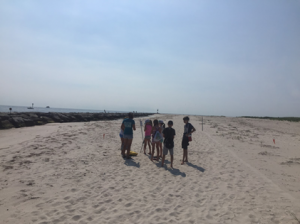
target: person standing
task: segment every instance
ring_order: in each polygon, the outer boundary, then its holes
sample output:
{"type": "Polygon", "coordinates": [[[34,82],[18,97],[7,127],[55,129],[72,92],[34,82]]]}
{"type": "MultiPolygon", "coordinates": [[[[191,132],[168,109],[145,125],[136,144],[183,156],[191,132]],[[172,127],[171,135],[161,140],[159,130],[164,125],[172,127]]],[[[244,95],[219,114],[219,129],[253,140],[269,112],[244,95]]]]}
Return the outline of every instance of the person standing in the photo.
{"type": "Polygon", "coordinates": [[[153,122],[154,126],[152,128],[152,146],[151,161],[153,161],[155,148],[156,145],[157,152],[157,156],[155,160],[159,160],[159,145],[160,141],[162,138],[161,131],[161,127],[160,129],[158,121],[156,118],[153,122]]]}
{"type": "Polygon", "coordinates": [[[133,129],[135,132],[136,128],[135,126],[135,122],[133,119],[133,113],[128,113],[128,118],[123,120],[121,127],[121,128],[124,132],[123,137],[124,143],[122,155],[125,155],[125,151],[127,150],[127,154],[126,158],[129,159],[130,149],[132,143],[133,137],[133,129]]]}
{"type": "Polygon", "coordinates": [[[145,133],[144,146],[144,154],[146,154],[146,148],[147,144],[149,148],[149,153],[147,154],[151,154],[151,146],[150,142],[151,138],[152,126],[152,121],[150,120],[146,120],[144,129],[145,133]]]}
{"type": "Polygon", "coordinates": [[[184,131],[182,141],[183,155],[183,159],[181,165],[185,164],[184,163],[184,162],[188,162],[188,155],[187,151],[189,143],[190,140],[191,142],[191,134],[197,130],[193,127],[193,125],[189,123],[189,116],[188,118],[187,116],[183,118],[184,123],[185,123],[184,127],[184,131]]]}
{"type": "MultiPolygon", "coordinates": [[[[162,138],[159,144],[159,157],[163,158],[162,157],[163,153],[162,145],[164,140],[162,139],[164,138],[162,138]]],[[[159,120],[159,125],[161,129],[161,133],[163,133],[164,128],[165,130],[165,125],[163,121],[161,120],[159,120]]]]}
{"type": "Polygon", "coordinates": [[[171,162],[171,166],[173,169],[173,162],[174,146],[174,142],[175,130],[171,127],[173,126],[173,122],[171,121],[168,122],[168,127],[163,130],[164,144],[163,150],[162,165],[161,164],[162,168],[164,165],[165,157],[168,153],[168,151],[170,152],[171,162]]]}

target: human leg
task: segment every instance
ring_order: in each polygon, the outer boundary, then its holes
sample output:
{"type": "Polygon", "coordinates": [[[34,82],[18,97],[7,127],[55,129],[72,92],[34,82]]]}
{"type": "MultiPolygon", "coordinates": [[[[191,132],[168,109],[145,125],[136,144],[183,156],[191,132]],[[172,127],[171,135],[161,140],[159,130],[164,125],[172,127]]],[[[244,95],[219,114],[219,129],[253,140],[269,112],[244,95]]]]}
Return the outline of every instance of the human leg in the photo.
{"type": "Polygon", "coordinates": [[[188,141],[188,137],[184,136],[183,135],[182,143],[183,153],[183,157],[181,165],[183,165],[185,161],[187,152],[188,145],[189,145],[188,141]]]}
{"type": "Polygon", "coordinates": [[[123,144],[122,155],[125,156],[125,152],[127,148],[128,140],[129,139],[123,139],[123,144]]]}
{"type": "Polygon", "coordinates": [[[144,142],[144,154],[146,154],[146,149],[147,143],[147,139],[145,137],[144,142]]]}
{"type": "Polygon", "coordinates": [[[127,160],[130,156],[130,151],[132,140],[133,139],[128,139],[127,148],[127,160]]]}
{"type": "Polygon", "coordinates": [[[173,148],[169,150],[170,152],[171,162],[171,166],[173,169],[173,160],[174,148],[173,148]]]}
{"type": "Polygon", "coordinates": [[[183,165],[185,161],[186,163],[187,161],[187,149],[183,149],[184,153],[183,151],[183,159],[181,165],[183,165]]]}
{"type": "Polygon", "coordinates": [[[124,148],[123,150],[124,146],[124,140],[122,136],[121,138],[121,155],[124,156],[124,148]]]}
{"type": "Polygon", "coordinates": [[[150,155],[151,153],[151,145],[150,140],[148,140],[149,152],[150,155]]]}
{"type": "Polygon", "coordinates": [[[125,154],[125,150],[127,150],[127,154],[126,152],[127,158],[129,158],[131,143],[132,143],[133,135],[123,135],[124,141],[124,146],[125,144],[124,149],[124,156],[125,154]]]}
{"type": "Polygon", "coordinates": [[[157,160],[159,160],[159,143],[156,143],[157,155],[157,160]]]}
{"type": "Polygon", "coordinates": [[[186,155],[185,158],[186,158],[185,162],[188,162],[188,150],[184,150],[186,151],[186,155]]]}
{"type": "Polygon", "coordinates": [[[161,167],[163,167],[164,166],[165,156],[164,154],[162,157],[162,162],[161,167]]]}
{"type": "Polygon", "coordinates": [[[155,144],[156,143],[152,142],[152,150],[151,157],[151,161],[153,161],[154,153],[155,148],[155,144]]]}
{"type": "Polygon", "coordinates": [[[162,157],[163,153],[162,152],[162,142],[160,142],[158,143],[159,147],[159,157],[162,157]]]}
{"type": "Polygon", "coordinates": [[[168,153],[168,149],[164,146],[163,151],[162,161],[162,165],[161,166],[163,167],[165,159],[165,157],[168,153]]]}

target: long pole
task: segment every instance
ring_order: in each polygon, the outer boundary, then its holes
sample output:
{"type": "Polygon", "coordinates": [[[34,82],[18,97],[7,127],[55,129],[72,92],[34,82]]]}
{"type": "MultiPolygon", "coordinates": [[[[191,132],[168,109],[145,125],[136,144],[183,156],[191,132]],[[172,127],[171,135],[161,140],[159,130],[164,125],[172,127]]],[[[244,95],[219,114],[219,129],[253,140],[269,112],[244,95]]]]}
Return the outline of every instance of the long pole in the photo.
{"type": "Polygon", "coordinates": [[[142,142],[143,140],[140,152],[142,151],[142,147],[144,143],[143,130],[142,131],[143,124],[141,118],[140,120],[140,124],[142,136],[142,142]]]}
{"type": "Polygon", "coordinates": [[[203,116],[202,118],[202,132],[203,130],[203,116]]]}

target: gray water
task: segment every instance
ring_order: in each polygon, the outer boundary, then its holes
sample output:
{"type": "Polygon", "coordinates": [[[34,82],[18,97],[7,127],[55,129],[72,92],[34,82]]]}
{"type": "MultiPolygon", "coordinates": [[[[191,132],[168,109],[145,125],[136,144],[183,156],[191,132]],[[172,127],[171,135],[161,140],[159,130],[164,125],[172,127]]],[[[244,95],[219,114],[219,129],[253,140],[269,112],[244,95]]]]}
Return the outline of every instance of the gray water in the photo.
{"type": "MultiPolygon", "coordinates": [[[[4,112],[5,113],[10,112],[9,108],[13,108],[11,112],[41,112],[46,113],[50,112],[69,113],[73,112],[82,113],[88,112],[91,113],[102,113],[105,111],[103,110],[95,110],[79,109],[61,108],[53,108],[39,107],[35,107],[34,105],[34,109],[28,109],[29,105],[28,107],[24,106],[14,106],[4,105],[0,105],[0,112],[4,112]]],[[[123,111],[118,111],[106,110],[106,112],[111,113],[127,113],[123,111]]]]}

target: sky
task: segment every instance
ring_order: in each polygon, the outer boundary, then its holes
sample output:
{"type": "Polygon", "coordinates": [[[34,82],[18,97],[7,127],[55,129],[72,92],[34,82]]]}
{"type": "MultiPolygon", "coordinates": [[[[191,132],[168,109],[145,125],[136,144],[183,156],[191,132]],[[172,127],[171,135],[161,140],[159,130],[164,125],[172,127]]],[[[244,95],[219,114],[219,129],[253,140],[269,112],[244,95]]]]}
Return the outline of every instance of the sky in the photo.
{"type": "Polygon", "coordinates": [[[33,103],[38,107],[74,108],[83,109],[156,112],[157,108],[162,113],[237,116],[300,116],[300,0],[254,0],[250,1],[230,0],[189,0],[185,1],[169,0],[96,1],[58,0],[44,1],[0,0],[0,105],[29,106],[33,103]]]}

